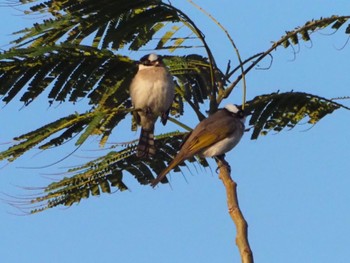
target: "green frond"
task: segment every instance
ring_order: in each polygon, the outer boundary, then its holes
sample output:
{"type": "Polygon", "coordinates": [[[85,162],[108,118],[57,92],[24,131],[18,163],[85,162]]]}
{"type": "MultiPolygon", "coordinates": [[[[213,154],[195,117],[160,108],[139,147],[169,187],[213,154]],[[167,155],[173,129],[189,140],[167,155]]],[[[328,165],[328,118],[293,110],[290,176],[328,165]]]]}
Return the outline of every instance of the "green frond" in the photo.
{"type": "MultiPolygon", "coordinates": [[[[244,70],[243,74],[239,74],[233,82],[229,84],[229,86],[219,92],[217,99],[218,104],[220,104],[224,98],[229,97],[232,92],[236,87],[241,80],[265,58],[273,52],[280,46],[287,48],[293,45],[298,45],[300,40],[306,41],[310,41],[312,34],[327,27],[337,31],[349,20],[350,16],[330,16],[332,17],[317,19],[319,20],[312,20],[305,23],[305,25],[298,27],[291,31],[286,31],[286,34],[277,41],[272,44],[270,48],[265,51],[252,56],[247,59],[243,62],[244,70]],[[251,65],[247,65],[248,62],[251,65]]],[[[241,67],[237,67],[232,70],[229,68],[223,83],[227,84],[226,81],[232,77],[234,73],[238,72],[241,67]]],[[[350,25],[349,23],[345,30],[345,34],[350,34],[350,25]]]]}
{"type": "MultiPolygon", "coordinates": [[[[167,57],[163,58],[168,67],[169,66],[171,72],[176,78],[180,87],[176,90],[180,96],[179,99],[179,103],[183,105],[183,101],[180,102],[181,99],[185,99],[187,101],[192,101],[195,106],[199,109],[199,104],[201,104],[208,99],[211,93],[211,71],[211,66],[207,58],[197,55],[191,54],[193,55],[189,55],[181,57],[179,56],[167,57]]],[[[217,75],[216,79],[219,80],[223,79],[223,73],[217,69],[217,75]]]]}
{"type": "MultiPolygon", "coordinates": [[[[115,1],[103,0],[85,0],[43,1],[27,0],[20,3],[29,3],[30,9],[25,14],[45,14],[45,19],[29,28],[16,32],[19,38],[12,43],[12,48],[0,54],[0,94],[4,102],[8,103],[18,96],[25,105],[29,104],[45,91],[47,91],[49,103],[70,101],[75,102],[85,97],[91,108],[84,113],[70,115],[50,123],[38,129],[15,138],[19,142],[0,154],[0,160],[6,159],[12,161],[36,146],[43,150],[61,145],[74,137],[76,145],[82,145],[90,136],[99,136],[99,144],[103,148],[114,128],[132,111],[128,90],[130,83],[136,71],[136,64],[133,59],[119,55],[131,51],[166,49],[170,52],[183,48],[201,47],[205,49],[207,58],[202,56],[193,54],[185,56],[165,56],[164,60],[174,77],[176,84],[175,99],[171,109],[171,115],[178,116],[183,114],[186,103],[194,110],[200,120],[203,116],[199,109],[209,102],[211,111],[215,111],[223,99],[228,97],[237,84],[255,65],[279,46],[297,45],[302,41],[310,41],[313,33],[326,28],[337,30],[344,28],[350,16],[336,16],[309,21],[304,25],[288,32],[267,51],[251,57],[243,62],[244,71],[241,75],[236,69],[230,71],[230,64],[225,75],[218,69],[204,36],[191,19],[179,9],[160,0],[119,0],[115,1]],[[230,77],[240,74],[235,81],[229,84],[230,77]]],[[[66,177],[45,187],[40,195],[32,201],[30,205],[39,205],[32,213],[38,212],[61,205],[69,206],[91,196],[97,196],[103,193],[111,193],[113,188],[122,191],[129,189],[125,183],[125,176],[130,176],[142,185],[148,185],[168,164],[178,152],[185,133],[175,132],[156,136],[155,144],[157,151],[155,158],[151,160],[136,158],[136,141],[129,142],[124,145],[114,145],[109,153],[79,166],[69,169],[66,177]]],[[[272,131],[279,132],[286,128],[293,128],[305,119],[312,125],[342,106],[330,100],[301,92],[277,93],[257,96],[247,103],[245,109],[251,115],[249,123],[253,130],[251,138],[255,139],[272,131]]],[[[203,168],[208,166],[207,160],[194,157],[187,162],[179,164],[173,171],[178,172],[189,162],[194,162],[203,168]]],[[[345,33],[350,34],[350,25],[346,26],[345,33]]]]}
{"type": "MultiPolygon", "coordinates": [[[[129,85],[136,69],[134,61],[122,56],[118,56],[107,50],[101,50],[91,47],[68,44],[63,44],[58,46],[43,47],[42,49],[34,48],[11,50],[0,55],[0,66],[11,68],[8,70],[4,70],[0,76],[0,94],[4,95],[4,101],[9,102],[22,88],[27,88],[21,98],[26,105],[33,101],[40,93],[49,88],[48,96],[51,103],[55,101],[63,102],[68,99],[74,102],[81,98],[88,98],[92,107],[89,111],[88,118],[82,121],[75,119],[76,123],[66,123],[66,126],[56,126],[55,122],[51,123],[52,127],[48,132],[45,126],[34,131],[35,136],[23,138],[22,142],[1,153],[0,157],[4,159],[13,160],[56,133],[63,132],[38,147],[43,150],[60,145],[77,134],[82,133],[76,142],[77,146],[84,142],[91,135],[101,135],[100,146],[104,145],[113,129],[128,113],[126,109],[130,106],[129,91],[129,85]],[[41,135],[42,129],[46,131],[45,136],[41,135]]],[[[176,96],[170,113],[176,116],[183,115],[184,101],[192,101],[195,108],[199,111],[199,104],[208,99],[210,78],[210,66],[206,58],[195,55],[190,55],[183,57],[173,56],[164,58],[177,81],[176,96]]]]}
{"type": "MultiPolygon", "coordinates": [[[[335,30],[338,30],[349,20],[350,16],[335,16],[335,15],[328,18],[321,18],[317,20],[313,20],[306,22],[302,27],[298,27],[291,31],[287,31],[286,33],[279,41],[275,42],[272,48],[275,49],[276,47],[281,45],[286,48],[290,46],[291,44],[295,45],[299,44],[299,40],[301,39],[304,41],[310,41],[310,35],[315,32],[330,27],[335,30]]],[[[346,28],[345,33],[349,34],[346,28]]],[[[349,24],[347,28],[350,26],[349,24]]]]}
{"type": "Polygon", "coordinates": [[[164,22],[181,22],[181,18],[176,9],[169,5],[164,4],[158,0],[150,0],[150,1],[138,0],[102,1],[98,2],[90,0],[78,1],[68,0],[57,4],[57,1],[47,1],[31,7],[31,12],[51,13],[51,17],[33,25],[34,26],[16,33],[23,35],[14,42],[18,47],[26,45],[33,47],[37,47],[62,42],[79,44],[89,38],[92,39],[93,46],[105,48],[111,47],[116,50],[120,49],[128,45],[131,50],[137,50],[150,41],[153,37],[161,28],[164,22]]]}
{"type": "MultiPolygon", "coordinates": [[[[68,101],[75,102],[82,98],[88,97],[90,105],[99,105],[102,95],[119,81],[125,82],[124,88],[129,83],[136,69],[133,60],[115,54],[122,49],[138,50],[160,36],[160,40],[153,48],[165,48],[165,44],[170,41],[172,50],[180,46],[183,41],[191,39],[201,42],[206,49],[209,57],[209,61],[202,61],[205,66],[195,65],[189,72],[188,67],[182,68],[186,73],[177,70],[181,87],[187,84],[186,93],[189,99],[193,99],[196,106],[204,101],[213,90],[213,59],[205,42],[203,35],[190,19],[180,10],[159,0],[126,0],[97,2],[90,0],[78,1],[67,0],[63,1],[51,1],[32,3],[27,14],[34,13],[48,13],[45,19],[29,28],[16,32],[22,36],[14,42],[14,47],[0,55],[0,95],[3,95],[3,101],[8,103],[22,91],[21,101],[27,105],[40,95],[45,89],[50,88],[48,98],[50,103],[68,101]],[[175,36],[180,32],[181,27],[188,30],[181,30],[183,35],[175,36]],[[190,95],[193,89],[194,97],[190,95]]],[[[127,99],[127,89],[125,89],[115,103],[119,105],[127,99]]],[[[198,58],[191,58],[189,65],[194,62],[198,58]]]]}
{"type": "Polygon", "coordinates": [[[95,134],[99,134],[99,130],[97,126],[99,126],[100,123],[104,117],[104,114],[101,112],[97,111],[97,112],[93,118],[91,120],[87,126],[87,127],[85,130],[78,139],[76,143],[76,145],[81,145],[90,135],[95,134]]]}
{"type": "Polygon", "coordinates": [[[137,38],[134,39],[131,43],[129,47],[130,50],[138,50],[143,46],[147,44],[158,31],[164,27],[164,23],[153,23],[155,24],[148,25],[144,25],[142,29],[138,34],[137,38]]]}
{"type": "Polygon", "coordinates": [[[245,109],[251,116],[249,122],[253,129],[251,139],[256,139],[261,135],[265,135],[271,131],[279,132],[287,127],[291,129],[295,127],[302,120],[308,116],[308,123],[314,125],[325,116],[342,107],[342,105],[327,99],[306,93],[298,92],[292,92],[280,93],[276,93],[268,94],[255,97],[253,100],[247,102],[245,109]]]}
{"type": "MultiPolygon", "coordinates": [[[[173,37],[182,27],[175,25],[173,26],[172,26],[170,30],[165,32],[161,38],[160,39],[157,45],[156,44],[156,49],[160,49],[164,48],[166,43],[172,40],[173,37]]],[[[176,42],[176,39],[175,40],[176,42]]]]}
{"type": "MultiPolygon", "coordinates": [[[[7,103],[11,101],[22,89],[27,89],[21,97],[21,101],[28,104],[47,88],[51,88],[48,97],[50,102],[56,101],[63,102],[68,98],[70,101],[74,102],[81,98],[90,97],[90,104],[98,104],[103,93],[120,80],[131,81],[132,76],[136,69],[133,61],[126,57],[115,55],[110,50],[100,50],[92,47],[68,44],[62,44],[48,47],[19,49],[8,51],[0,54],[0,95],[3,95],[3,101],[7,103]]],[[[126,96],[123,97],[118,103],[124,102],[126,96]]]]}
{"type": "Polygon", "coordinates": [[[91,118],[91,114],[87,113],[88,114],[73,114],[55,121],[40,128],[28,133],[15,138],[14,139],[18,141],[23,141],[9,148],[9,149],[0,153],[0,160],[8,159],[9,161],[13,161],[24,153],[24,152],[28,151],[52,135],[62,130],[67,129],[62,135],[41,146],[42,149],[46,149],[51,146],[57,146],[62,144],[66,140],[70,138],[75,134],[79,132],[89,123],[91,118]]]}
{"type": "MultiPolygon", "coordinates": [[[[124,144],[122,151],[112,151],[105,155],[78,167],[72,168],[68,172],[72,177],[67,177],[58,182],[51,183],[48,187],[45,188],[45,193],[32,201],[32,205],[37,204],[41,207],[30,212],[34,213],[39,212],[49,208],[55,207],[60,205],[69,206],[91,196],[98,195],[111,192],[111,187],[114,187],[121,191],[128,189],[123,180],[125,176],[132,176],[142,185],[147,185],[154,179],[155,175],[160,173],[174,157],[178,151],[184,137],[188,133],[176,132],[156,136],[155,144],[157,151],[155,158],[151,160],[147,159],[140,159],[135,156],[136,148],[136,141],[124,144]]],[[[254,128],[253,132],[252,139],[256,139],[260,134],[266,134],[272,130],[278,132],[287,127],[291,129],[302,120],[308,116],[308,123],[315,124],[326,115],[341,107],[341,105],[330,100],[309,94],[298,92],[287,92],[285,93],[275,93],[258,96],[252,100],[248,102],[245,109],[251,117],[249,123],[254,128]]],[[[206,168],[208,164],[205,159],[194,158],[187,161],[194,162],[206,168]]],[[[173,169],[178,173],[186,163],[182,163],[173,169]]]]}
{"type": "Polygon", "coordinates": [[[73,114],[43,126],[33,131],[15,138],[16,141],[20,141],[19,143],[0,153],[0,160],[6,159],[10,161],[13,161],[20,156],[45,140],[60,132],[62,132],[58,136],[39,146],[39,149],[44,150],[52,147],[56,147],[61,145],[72,138],[76,134],[82,133],[75,143],[77,145],[81,145],[89,137],[93,135],[98,135],[107,136],[120,121],[125,118],[129,111],[121,107],[109,109],[98,108],[93,111],[81,114],[73,114]]]}
{"type": "MultiPolygon", "coordinates": [[[[156,174],[160,173],[172,159],[179,149],[183,136],[187,133],[175,132],[164,134],[156,137],[156,146],[158,150],[156,158],[149,160],[140,159],[135,156],[136,149],[136,145],[132,143],[129,144],[123,149],[118,152],[112,151],[106,155],[95,160],[78,167],[71,169],[67,172],[73,176],[65,177],[61,181],[52,183],[45,188],[44,193],[31,201],[32,205],[38,203],[41,207],[30,212],[33,213],[43,211],[43,210],[61,205],[69,206],[91,196],[98,195],[111,192],[111,187],[114,187],[121,191],[127,190],[128,188],[123,181],[124,176],[132,176],[142,185],[147,185],[154,179],[156,174]]],[[[204,160],[194,159],[189,161],[195,161],[205,167],[209,164],[204,160]]],[[[180,171],[178,167],[173,171],[180,171]]]]}

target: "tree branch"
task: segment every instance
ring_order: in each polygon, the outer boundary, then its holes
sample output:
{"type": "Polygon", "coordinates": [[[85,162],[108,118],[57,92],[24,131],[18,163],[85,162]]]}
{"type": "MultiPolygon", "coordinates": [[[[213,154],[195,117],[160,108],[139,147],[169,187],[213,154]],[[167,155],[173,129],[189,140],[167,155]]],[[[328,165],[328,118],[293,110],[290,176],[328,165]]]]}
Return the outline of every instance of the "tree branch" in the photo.
{"type": "MultiPolygon", "coordinates": [[[[316,20],[308,21],[303,27],[298,27],[292,31],[287,31],[285,35],[278,40],[277,42],[273,42],[272,46],[266,51],[261,53],[255,61],[239,75],[236,79],[225,91],[221,96],[217,98],[217,103],[220,104],[223,99],[227,98],[235,87],[245,75],[259,63],[263,59],[275,50],[280,46],[284,46],[285,48],[293,44],[298,44],[298,35],[300,35],[305,42],[309,40],[303,38],[303,34],[310,34],[329,26],[336,22],[344,21],[344,22],[350,19],[350,16],[332,16],[327,18],[323,18],[316,20]]],[[[333,29],[337,30],[340,28],[332,27],[333,29]]],[[[342,25],[341,23],[339,27],[342,25]]]]}
{"type": "Polygon", "coordinates": [[[236,239],[236,244],[239,250],[241,257],[242,263],[254,263],[253,256],[248,240],[248,225],[239,207],[237,195],[237,185],[232,179],[230,175],[231,171],[230,166],[224,158],[225,157],[218,157],[217,161],[219,172],[219,177],[222,181],[226,189],[227,200],[228,210],[231,217],[236,226],[236,232],[237,230],[236,239]]]}

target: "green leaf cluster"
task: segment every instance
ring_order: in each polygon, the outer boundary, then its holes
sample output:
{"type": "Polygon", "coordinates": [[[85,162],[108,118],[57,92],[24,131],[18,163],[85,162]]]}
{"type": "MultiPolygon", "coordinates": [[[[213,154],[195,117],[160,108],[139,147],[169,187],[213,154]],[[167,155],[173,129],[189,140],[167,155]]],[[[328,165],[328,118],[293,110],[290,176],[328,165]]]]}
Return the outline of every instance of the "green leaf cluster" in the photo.
{"type": "Polygon", "coordinates": [[[251,101],[247,102],[246,110],[251,116],[249,123],[253,129],[251,139],[257,139],[259,135],[265,135],[271,131],[279,132],[286,128],[292,129],[305,118],[308,117],[308,123],[314,125],[324,117],[329,114],[343,106],[330,100],[310,94],[299,92],[292,92],[280,93],[276,92],[271,94],[261,95],[256,97],[251,101]]]}
{"type": "Polygon", "coordinates": [[[75,1],[73,0],[64,0],[58,1],[52,0],[47,1],[31,6],[27,13],[47,13],[51,15],[48,19],[44,19],[41,23],[35,23],[33,27],[22,30],[16,33],[24,35],[13,42],[19,46],[29,46],[34,47],[51,45],[61,41],[77,44],[81,43],[88,38],[92,38],[92,47],[98,47],[102,49],[110,48],[116,50],[120,49],[128,45],[131,50],[137,50],[142,46],[152,39],[153,35],[162,27],[162,23],[167,22],[178,22],[180,19],[178,12],[172,7],[162,3],[160,0],[122,0],[114,1],[104,0],[100,1],[88,0],[75,1]]]}
{"type": "MultiPolygon", "coordinates": [[[[136,141],[126,144],[122,150],[118,151],[111,151],[106,155],[95,160],[78,167],[70,169],[67,173],[72,176],[64,178],[58,182],[52,183],[45,188],[45,194],[39,196],[31,201],[31,205],[35,205],[36,209],[32,210],[31,213],[36,213],[60,205],[70,206],[74,203],[79,203],[81,199],[88,198],[90,195],[95,196],[104,193],[111,193],[111,187],[115,187],[118,191],[123,191],[129,189],[123,179],[125,175],[132,175],[140,185],[148,185],[154,178],[154,174],[160,173],[173,158],[176,154],[179,148],[183,138],[188,133],[178,132],[171,132],[173,133],[164,134],[157,136],[156,141],[157,153],[155,158],[150,160],[137,158],[135,154],[136,150],[136,141]]],[[[208,164],[205,159],[198,159],[199,163],[206,168],[208,164]]],[[[182,170],[177,166],[174,171],[178,172],[182,170]]],[[[197,161],[197,159],[192,158],[189,162],[197,161]]],[[[178,166],[183,166],[187,164],[183,163],[178,166]]],[[[27,207],[19,207],[24,210],[27,207]]],[[[163,183],[168,182],[165,179],[163,183]]]]}
{"type": "MultiPolygon", "coordinates": [[[[85,100],[90,108],[81,113],[75,112],[15,138],[17,143],[0,153],[0,160],[12,161],[35,147],[44,150],[62,145],[69,140],[75,139],[75,145],[80,146],[91,136],[98,136],[100,147],[104,147],[112,131],[133,111],[129,96],[129,85],[137,69],[136,59],[125,55],[130,53],[139,58],[147,50],[159,50],[178,53],[166,54],[163,59],[174,77],[176,85],[175,97],[171,110],[171,115],[178,117],[184,114],[186,110],[192,110],[200,120],[205,117],[204,106],[209,114],[216,110],[225,98],[229,98],[240,81],[262,60],[276,51],[278,46],[289,47],[298,44],[302,41],[310,41],[310,35],[315,32],[327,28],[337,31],[348,23],[349,16],[333,16],[310,21],[304,25],[286,33],[267,50],[243,60],[232,70],[229,62],[226,70],[219,69],[203,34],[196,25],[185,13],[173,6],[160,0],[78,0],[50,0],[46,1],[22,0],[23,4],[29,6],[26,14],[45,14],[44,19],[30,27],[17,32],[18,38],[12,42],[12,47],[0,54],[0,94],[4,103],[11,103],[16,97],[28,107],[37,97],[46,93],[49,104],[69,102],[74,103],[85,100]],[[183,52],[191,48],[197,48],[189,52],[183,52]]],[[[42,194],[32,201],[30,205],[39,205],[33,212],[37,212],[60,205],[69,206],[91,196],[112,192],[112,186],[121,191],[128,189],[124,176],[132,176],[142,185],[147,185],[171,160],[177,152],[186,133],[175,131],[156,136],[157,157],[150,160],[137,159],[135,155],[135,141],[121,145],[116,143],[106,155],[69,170],[66,177],[45,187],[42,194]]],[[[304,119],[312,126],[327,115],[344,106],[331,100],[310,94],[299,92],[274,93],[257,96],[248,102],[244,99],[241,106],[247,112],[252,133],[251,139],[255,139],[272,131],[279,132],[286,128],[292,129],[304,119]]],[[[188,161],[207,167],[209,163],[204,159],[194,158],[188,161]]],[[[123,133],[119,132],[116,137],[123,141],[123,133]]],[[[349,34],[350,28],[348,24],[344,34],[349,34]]],[[[175,120],[182,128],[187,125],[175,120]]],[[[180,167],[176,167],[174,171],[181,171],[180,167]]]]}
{"type": "Polygon", "coordinates": [[[98,105],[102,100],[112,106],[119,104],[126,100],[128,96],[126,92],[129,83],[136,68],[133,61],[129,58],[114,54],[108,50],[100,50],[92,47],[65,43],[60,45],[55,45],[38,48],[28,48],[11,50],[0,55],[0,95],[2,95],[4,103],[9,103],[21,90],[26,89],[20,100],[27,105],[39,96],[45,89],[50,88],[48,99],[50,103],[56,102],[63,102],[67,100],[73,102],[86,97],[89,99],[89,104],[98,105]],[[113,96],[112,92],[118,92],[118,97],[112,98],[104,97],[106,92],[113,96]]]}
{"type": "MultiPolygon", "coordinates": [[[[287,31],[285,35],[277,42],[273,45],[276,46],[282,44],[286,48],[292,45],[298,45],[300,40],[307,41],[311,41],[310,35],[313,33],[326,28],[329,27],[334,30],[338,30],[349,20],[350,16],[336,16],[334,15],[328,18],[321,18],[316,20],[312,20],[307,22],[302,26],[298,27],[291,31],[287,31]]],[[[348,24],[345,30],[345,34],[350,34],[350,25],[348,24]]]]}

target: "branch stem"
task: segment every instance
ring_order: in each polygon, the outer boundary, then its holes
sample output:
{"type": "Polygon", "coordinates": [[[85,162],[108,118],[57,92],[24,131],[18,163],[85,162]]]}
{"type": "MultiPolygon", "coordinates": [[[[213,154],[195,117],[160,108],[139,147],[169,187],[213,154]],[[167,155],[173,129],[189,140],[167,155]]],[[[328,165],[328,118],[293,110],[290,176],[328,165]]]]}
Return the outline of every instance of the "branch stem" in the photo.
{"type": "Polygon", "coordinates": [[[253,254],[250,247],[248,240],[248,225],[240,209],[238,201],[237,192],[237,185],[235,181],[231,177],[230,173],[231,173],[229,164],[222,158],[217,158],[217,162],[219,169],[219,177],[222,181],[226,189],[228,211],[236,227],[236,244],[240,252],[241,258],[242,263],[254,263],[253,254]]]}

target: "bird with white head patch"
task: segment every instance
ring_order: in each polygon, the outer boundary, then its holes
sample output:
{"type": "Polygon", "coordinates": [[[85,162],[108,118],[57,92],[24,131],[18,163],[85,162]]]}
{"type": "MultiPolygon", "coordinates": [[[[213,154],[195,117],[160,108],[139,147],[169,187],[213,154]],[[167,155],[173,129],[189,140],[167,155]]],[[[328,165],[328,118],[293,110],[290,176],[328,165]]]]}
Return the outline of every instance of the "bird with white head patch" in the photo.
{"type": "Polygon", "coordinates": [[[197,155],[204,157],[212,157],[224,154],[234,148],[238,143],[243,135],[245,127],[244,124],[246,119],[242,111],[236,106],[232,104],[228,104],[224,108],[220,109],[199,123],[187,137],[183,143],[178,153],[168,166],[158,175],[156,179],[151,182],[151,186],[155,187],[172,169],[185,160],[197,155]]]}
{"type": "Polygon", "coordinates": [[[175,85],[172,76],[164,64],[161,57],[155,54],[150,54],[141,58],[138,67],[138,71],[134,77],[130,85],[130,94],[133,105],[136,111],[136,119],[138,124],[142,126],[137,152],[137,157],[149,157],[155,154],[154,137],[154,133],[155,123],[158,117],[161,116],[161,121],[165,126],[169,111],[174,98],[175,85]]]}

